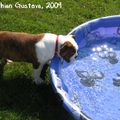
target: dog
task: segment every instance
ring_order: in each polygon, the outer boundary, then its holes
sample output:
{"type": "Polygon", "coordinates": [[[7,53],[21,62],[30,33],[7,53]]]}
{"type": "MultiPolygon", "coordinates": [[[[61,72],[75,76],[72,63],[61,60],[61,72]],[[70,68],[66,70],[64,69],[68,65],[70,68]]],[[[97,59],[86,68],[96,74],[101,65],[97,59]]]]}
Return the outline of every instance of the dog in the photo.
{"type": "Polygon", "coordinates": [[[21,61],[25,62],[32,63],[34,70],[34,81],[37,85],[42,83],[43,81],[43,80],[40,76],[42,70],[44,65],[47,63],[56,55],[62,59],[63,59],[68,62],[69,62],[77,57],[78,46],[73,37],[69,35],[58,35],[49,33],[37,34],[32,34],[20,32],[13,32],[5,31],[1,31],[0,34],[0,59],[3,58],[6,60],[7,59],[14,61],[20,62],[21,61]]]}

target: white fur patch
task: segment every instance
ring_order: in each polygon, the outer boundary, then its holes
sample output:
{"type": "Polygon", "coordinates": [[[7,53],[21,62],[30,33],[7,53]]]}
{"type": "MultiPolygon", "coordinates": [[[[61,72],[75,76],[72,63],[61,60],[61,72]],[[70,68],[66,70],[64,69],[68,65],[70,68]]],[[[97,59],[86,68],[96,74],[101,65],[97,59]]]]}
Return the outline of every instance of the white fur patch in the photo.
{"type": "Polygon", "coordinates": [[[56,35],[48,33],[46,33],[44,37],[43,37],[41,41],[40,39],[40,41],[36,43],[35,48],[36,46],[36,52],[38,60],[41,64],[45,64],[47,62],[52,59],[55,53],[55,49],[56,39],[56,35]]]}

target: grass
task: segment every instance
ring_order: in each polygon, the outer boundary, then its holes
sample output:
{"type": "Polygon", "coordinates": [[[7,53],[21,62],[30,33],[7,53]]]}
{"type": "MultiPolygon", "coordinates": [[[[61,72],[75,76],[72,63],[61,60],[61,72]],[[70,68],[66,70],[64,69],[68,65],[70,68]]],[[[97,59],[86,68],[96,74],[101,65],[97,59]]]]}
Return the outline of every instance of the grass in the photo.
{"type": "MultiPolygon", "coordinates": [[[[58,102],[49,81],[50,80],[49,73],[49,69],[47,74],[46,81],[43,85],[39,86],[32,84],[33,76],[33,72],[31,64],[23,63],[13,63],[5,66],[4,75],[4,80],[0,80],[0,120],[69,120],[73,119],[69,115],[58,102]]],[[[36,33],[49,32],[59,34],[67,34],[72,29],[76,26],[89,20],[104,16],[115,15],[120,13],[120,0],[98,0],[100,1],[94,0],[57,0],[49,0],[54,2],[55,1],[62,2],[62,8],[54,9],[42,9],[44,10],[38,9],[0,9],[0,30],[13,31],[19,31],[31,33],[36,33]]],[[[20,0],[18,1],[25,4],[30,2],[35,4],[39,3],[46,7],[47,0],[20,0]]],[[[18,0],[0,0],[2,2],[5,4],[15,4],[18,0]]]]}

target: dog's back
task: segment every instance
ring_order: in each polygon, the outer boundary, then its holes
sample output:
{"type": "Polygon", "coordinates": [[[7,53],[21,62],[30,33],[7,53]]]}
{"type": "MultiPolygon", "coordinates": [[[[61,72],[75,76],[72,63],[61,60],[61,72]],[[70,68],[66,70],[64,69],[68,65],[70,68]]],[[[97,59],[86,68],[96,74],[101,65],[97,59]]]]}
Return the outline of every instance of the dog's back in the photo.
{"type": "Polygon", "coordinates": [[[4,32],[0,32],[0,58],[3,58],[1,57],[8,59],[9,59],[16,61],[20,61],[31,62],[33,63],[36,59],[37,61],[35,50],[35,43],[42,39],[44,35],[45,34],[37,34],[37,35],[25,33],[16,32],[12,32],[2,31],[4,32]]]}

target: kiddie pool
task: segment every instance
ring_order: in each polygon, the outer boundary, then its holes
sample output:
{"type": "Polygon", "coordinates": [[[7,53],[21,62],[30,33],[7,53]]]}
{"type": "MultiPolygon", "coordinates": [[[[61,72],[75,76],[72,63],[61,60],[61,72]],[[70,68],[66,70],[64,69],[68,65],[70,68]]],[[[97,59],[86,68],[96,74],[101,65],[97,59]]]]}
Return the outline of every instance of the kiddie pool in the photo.
{"type": "Polygon", "coordinates": [[[72,30],[69,34],[75,34],[75,39],[79,46],[78,56],[76,60],[70,63],[60,60],[57,56],[53,58],[50,69],[51,77],[52,78],[51,82],[53,86],[54,90],[58,95],[62,102],[64,107],[71,113],[76,120],[120,120],[120,15],[110,16],[97,19],[87,22],[79,26],[72,30]]]}

